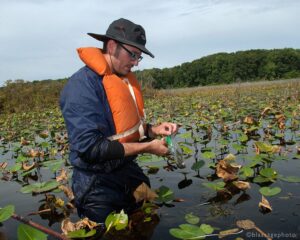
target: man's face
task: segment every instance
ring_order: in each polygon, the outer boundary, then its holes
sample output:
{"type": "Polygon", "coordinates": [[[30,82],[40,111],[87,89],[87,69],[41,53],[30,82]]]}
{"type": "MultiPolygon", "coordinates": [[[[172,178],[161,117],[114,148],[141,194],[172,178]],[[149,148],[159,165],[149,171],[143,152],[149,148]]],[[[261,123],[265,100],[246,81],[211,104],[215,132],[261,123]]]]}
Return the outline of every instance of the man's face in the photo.
{"type": "Polygon", "coordinates": [[[120,76],[124,76],[128,74],[133,66],[137,66],[138,65],[139,59],[141,56],[141,52],[138,48],[128,45],[120,43],[115,42],[114,53],[113,51],[112,58],[112,62],[115,73],[116,74],[120,76]]]}

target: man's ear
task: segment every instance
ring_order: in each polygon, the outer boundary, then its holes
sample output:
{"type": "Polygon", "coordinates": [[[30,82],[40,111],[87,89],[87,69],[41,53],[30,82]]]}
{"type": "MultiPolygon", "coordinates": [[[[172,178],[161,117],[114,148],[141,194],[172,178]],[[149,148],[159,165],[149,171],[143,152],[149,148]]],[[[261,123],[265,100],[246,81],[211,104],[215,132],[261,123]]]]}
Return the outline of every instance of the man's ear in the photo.
{"type": "Polygon", "coordinates": [[[112,55],[114,53],[114,49],[115,49],[117,44],[114,40],[110,39],[109,41],[108,39],[107,46],[107,50],[109,51],[107,51],[109,55],[112,55]]]}

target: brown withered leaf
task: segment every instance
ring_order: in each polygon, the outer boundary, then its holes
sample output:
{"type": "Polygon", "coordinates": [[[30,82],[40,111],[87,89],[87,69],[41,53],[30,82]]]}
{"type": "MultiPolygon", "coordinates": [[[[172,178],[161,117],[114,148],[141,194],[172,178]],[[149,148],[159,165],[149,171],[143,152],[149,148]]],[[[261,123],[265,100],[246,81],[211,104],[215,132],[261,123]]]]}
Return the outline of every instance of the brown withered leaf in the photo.
{"type": "Polygon", "coordinates": [[[21,137],[21,142],[20,140],[21,145],[25,146],[23,145],[29,145],[30,143],[31,142],[27,140],[23,137],[21,137]]]}
{"type": "Polygon", "coordinates": [[[65,218],[62,222],[61,224],[61,228],[62,232],[66,235],[70,232],[72,232],[76,230],[75,228],[75,224],[71,222],[70,218],[65,218]]]}
{"type": "Polygon", "coordinates": [[[71,218],[67,218],[63,220],[61,224],[61,228],[62,232],[66,235],[70,232],[71,232],[88,227],[90,230],[98,226],[100,224],[96,224],[98,223],[92,221],[87,218],[82,219],[75,223],[72,223],[70,219],[71,218]]]}
{"type": "Polygon", "coordinates": [[[27,164],[26,162],[22,162],[22,169],[26,171],[28,171],[34,168],[35,166],[35,162],[34,162],[31,164],[27,164]]]}
{"type": "Polygon", "coordinates": [[[244,220],[238,220],[236,223],[236,225],[240,228],[247,230],[254,229],[255,227],[255,223],[252,221],[248,219],[244,220]]]}
{"type": "Polygon", "coordinates": [[[61,184],[58,188],[63,191],[69,200],[72,201],[74,199],[74,195],[70,187],[62,185],[61,184]]]}
{"type": "Polygon", "coordinates": [[[26,155],[29,157],[34,157],[32,158],[39,156],[39,151],[32,149],[30,149],[27,153],[26,155]]]}
{"type": "Polygon", "coordinates": [[[269,112],[272,108],[270,107],[266,107],[261,113],[262,117],[263,116],[269,112]]]}
{"type": "Polygon", "coordinates": [[[7,167],[8,163],[6,162],[1,162],[0,165],[0,169],[5,169],[7,167]]]}
{"type": "Polygon", "coordinates": [[[217,176],[223,179],[224,179],[225,182],[234,180],[238,178],[238,177],[236,174],[240,168],[242,166],[231,163],[225,159],[223,159],[218,162],[216,166],[216,170],[217,176]]]}
{"type": "Polygon", "coordinates": [[[186,200],[182,198],[176,198],[172,201],[175,202],[185,202],[186,200]]]}
{"type": "Polygon", "coordinates": [[[233,228],[235,229],[231,229],[222,231],[219,232],[218,237],[221,238],[226,237],[226,236],[234,234],[240,231],[240,229],[238,228],[233,228]]]}
{"type": "Polygon", "coordinates": [[[85,218],[80,221],[76,223],[76,227],[78,228],[82,228],[89,227],[87,228],[92,229],[98,226],[100,224],[95,223],[97,222],[92,221],[87,218],[85,218]]]}
{"type": "Polygon", "coordinates": [[[59,176],[56,177],[56,181],[59,182],[61,182],[65,180],[66,182],[68,179],[68,175],[67,171],[63,168],[62,168],[59,176]]]}
{"type": "Polygon", "coordinates": [[[250,185],[250,183],[249,182],[241,181],[234,181],[233,183],[236,188],[237,186],[237,188],[242,190],[246,190],[250,188],[251,188],[250,185]]]}
{"type": "Polygon", "coordinates": [[[139,202],[143,200],[153,201],[154,199],[158,197],[158,195],[153,191],[149,188],[147,184],[143,182],[143,183],[138,186],[135,190],[133,194],[135,198],[136,202],[139,202]]]}
{"type": "Polygon", "coordinates": [[[258,205],[260,209],[264,212],[271,212],[272,210],[272,208],[270,204],[266,198],[262,195],[262,199],[260,203],[259,201],[259,205],[258,205]]]}
{"type": "Polygon", "coordinates": [[[252,116],[248,116],[244,118],[243,122],[247,124],[252,125],[254,122],[254,120],[252,116]]]}
{"type": "Polygon", "coordinates": [[[271,238],[264,232],[259,228],[256,226],[254,222],[248,219],[246,220],[238,220],[236,223],[236,225],[240,228],[247,230],[255,229],[258,232],[263,236],[267,238],[268,240],[272,240],[272,238],[271,238]]]}

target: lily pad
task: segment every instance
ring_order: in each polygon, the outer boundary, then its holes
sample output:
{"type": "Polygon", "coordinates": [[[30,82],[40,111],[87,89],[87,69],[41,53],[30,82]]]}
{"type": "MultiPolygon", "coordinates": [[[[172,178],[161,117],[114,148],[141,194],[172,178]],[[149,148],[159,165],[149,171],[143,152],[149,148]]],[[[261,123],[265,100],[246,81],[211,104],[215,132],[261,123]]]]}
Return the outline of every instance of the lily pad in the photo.
{"type": "Polygon", "coordinates": [[[6,207],[2,208],[0,208],[0,222],[3,222],[9,219],[13,214],[15,210],[15,207],[12,205],[7,205],[6,207]]]}
{"type": "Polygon", "coordinates": [[[39,183],[32,184],[22,187],[20,191],[23,193],[40,193],[50,191],[57,188],[60,184],[56,181],[54,180],[50,180],[50,181],[39,183]]]}
{"type": "Polygon", "coordinates": [[[169,203],[173,201],[174,199],[174,195],[173,191],[169,188],[165,186],[161,186],[158,191],[158,196],[157,201],[163,203],[169,203]]]}
{"type": "Polygon", "coordinates": [[[202,183],[202,185],[213,190],[217,191],[224,190],[225,183],[223,182],[210,182],[206,183],[202,183]]]}
{"type": "Polygon", "coordinates": [[[260,193],[265,196],[273,196],[279,194],[281,192],[281,188],[277,187],[272,188],[270,187],[263,187],[259,189],[260,193]]]}
{"type": "Polygon", "coordinates": [[[96,231],[95,229],[89,230],[91,231],[87,231],[84,229],[78,229],[80,230],[76,230],[68,233],[67,236],[69,238],[85,238],[90,237],[94,235],[95,235],[96,231]]]}
{"type": "Polygon", "coordinates": [[[185,220],[190,224],[198,224],[200,220],[200,218],[196,216],[191,213],[185,215],[185,220]]]}
{"type": "Polygon", "coordinates": [[[18,239],[27,240],[47,240],[47,234],[44,233],[39,230],[36,229],[28,225],[22,224],[21,223],[18,227],[17,233],[18,235],[18,239]]]}

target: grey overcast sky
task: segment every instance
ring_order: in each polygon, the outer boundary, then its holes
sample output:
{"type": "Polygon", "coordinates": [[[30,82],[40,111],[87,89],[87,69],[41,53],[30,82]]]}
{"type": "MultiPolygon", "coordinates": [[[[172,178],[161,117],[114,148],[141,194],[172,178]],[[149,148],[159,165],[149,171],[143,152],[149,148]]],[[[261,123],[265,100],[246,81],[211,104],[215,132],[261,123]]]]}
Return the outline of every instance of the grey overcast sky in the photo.
{"type": "Polygon", "coordinates": [[[232,52],[251,49],[300,48],[300,0],[294,0],[168,0],[130,0],[126,1],[110,0],[4,0],[0,0],[0,87],[8,79],[40,80],[69,77],[83,65],[76,53],[76,48],[86,46],[102,47],[102,43],[85,34],[89,32],[104,34],[108,26],[113,20],[123,17],[141,25],[146,29],[147,47],[155,56],[154,60],[146,55],[139,65],[139,70],[156,67],[161,68],[174,66],[218,52],[232,52]]]}

